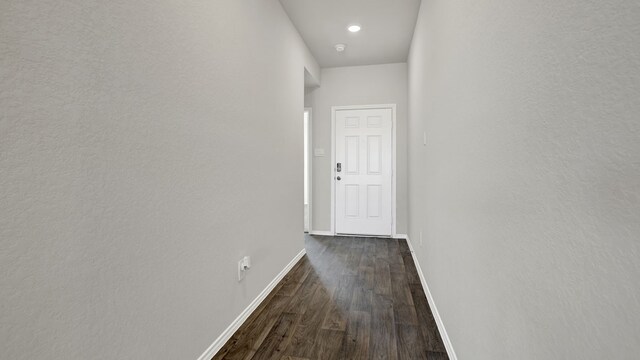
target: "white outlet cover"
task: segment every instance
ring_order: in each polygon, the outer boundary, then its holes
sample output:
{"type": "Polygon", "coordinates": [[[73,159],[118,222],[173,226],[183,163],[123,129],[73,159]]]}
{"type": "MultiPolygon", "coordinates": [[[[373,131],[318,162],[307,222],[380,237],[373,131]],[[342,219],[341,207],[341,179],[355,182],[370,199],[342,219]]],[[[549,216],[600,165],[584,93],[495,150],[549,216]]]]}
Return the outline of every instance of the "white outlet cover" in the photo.
{"type": "Polygon", "coordinates": [[[245,276],[244,263],[245,259],[243,257],[238,263],[238,280],[239,282],[243,280],[245,276]]]}

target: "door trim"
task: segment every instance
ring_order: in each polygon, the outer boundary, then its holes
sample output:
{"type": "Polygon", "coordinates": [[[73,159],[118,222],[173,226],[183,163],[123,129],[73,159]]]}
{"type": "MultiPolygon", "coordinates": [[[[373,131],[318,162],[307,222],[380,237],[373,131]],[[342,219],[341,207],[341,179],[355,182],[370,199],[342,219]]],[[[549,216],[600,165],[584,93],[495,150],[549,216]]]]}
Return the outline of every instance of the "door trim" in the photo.
{"type": "Polygon", "coordinates": [[[335,128],[336,116],[336,112],[342,110],[356,110],[379,109],[391,109],[392,111],[392,162],[392,197],[391,201],[392,209],[392,231],[391,238],[397,237],[396,228],[397,221],[396,216],[396,168],[397,160],[396,121],[396,104],[374,104],[372,105],[331,106],[331,162],[330,166],[331,200],[331,232],[335,237],[336,233],[335,224],[336,220],[335,217],[336,213],[335,209],[336,203],[335,198],[336,194],[335,187],[335,162],[336,134],[335,128]]]}

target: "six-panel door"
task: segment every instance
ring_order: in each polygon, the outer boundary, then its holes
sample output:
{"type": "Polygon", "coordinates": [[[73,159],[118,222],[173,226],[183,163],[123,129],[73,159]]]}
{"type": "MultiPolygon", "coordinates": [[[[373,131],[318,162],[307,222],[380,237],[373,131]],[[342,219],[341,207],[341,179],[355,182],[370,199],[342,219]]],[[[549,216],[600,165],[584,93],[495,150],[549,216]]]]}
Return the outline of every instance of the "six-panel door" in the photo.
{"type": "Polygon", "coordinates": [[[392,231],[392,109],[364,109],[360,110],[336,110],[335,136],[336,160],[334,165],[335,196],[336,233],[343,234],[375,235],[390,236],[392,231]]]}

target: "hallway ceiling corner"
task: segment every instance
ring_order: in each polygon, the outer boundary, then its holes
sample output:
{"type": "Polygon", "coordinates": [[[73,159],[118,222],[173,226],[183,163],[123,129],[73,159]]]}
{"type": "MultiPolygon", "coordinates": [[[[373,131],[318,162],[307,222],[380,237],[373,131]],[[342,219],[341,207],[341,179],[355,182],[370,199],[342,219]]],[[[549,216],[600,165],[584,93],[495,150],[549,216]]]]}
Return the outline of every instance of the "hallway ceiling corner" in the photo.
{"type": "Polygon", "coordinates": [[[322,68],[406,62],[420,6],[420,0],[280,0],[289,17],[322,68]],[[360,25],[363,29],[355,34],[347,30],[348,26],[353,24],[360,25]],[[336,52],[335,45],[340,43],[346,44],[346,50],[341,53],[336,52]]]}

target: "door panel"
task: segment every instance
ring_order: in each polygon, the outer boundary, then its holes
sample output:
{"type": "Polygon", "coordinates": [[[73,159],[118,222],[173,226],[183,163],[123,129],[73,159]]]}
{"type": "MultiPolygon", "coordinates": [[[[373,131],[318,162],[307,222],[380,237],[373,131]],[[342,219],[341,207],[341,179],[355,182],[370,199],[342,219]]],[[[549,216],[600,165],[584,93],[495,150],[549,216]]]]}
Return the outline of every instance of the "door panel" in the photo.
{"type": "Polygon", "coordinates": [[[378,134],[373,136],[367,136],[367,173],[371,175],[380,175],[382,166],[381,148],[381,138],[378,134]]]}
{"type": "Polygon", "coordinates": [[[333,164],[336,193],[335,206],[336,233],[343,234],[374,235],[391,236],[392,229],[392,109],[364,109],[360,110],[336,110],[336,142],[336,164],[333,164]]]}
{"type": "Polygon", "coordinates": [[[367,185],[367,216],[370,218],[375,218],[380,217],[381,211],[381,185],[367,185]]]}
{"type": "Polygon", "coordinates": [[[345,217],[356,218],[359,216],[359,185],[355,184],[349,184],[345,186],[345,217]]]}
{"type": "Polygon", "coordinates": [[[360,140],[358,136],[346,136],[345,141],[344,168],[347,174],[352,175],[359,175],[359,155],[360,151],[359,144],[359,140],[360,140]]]}

